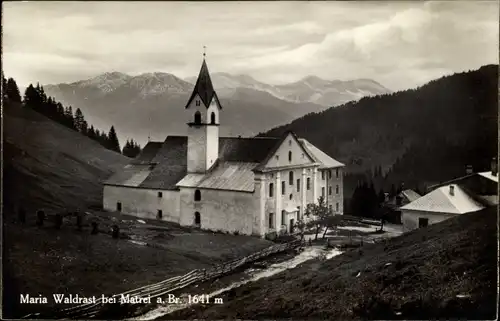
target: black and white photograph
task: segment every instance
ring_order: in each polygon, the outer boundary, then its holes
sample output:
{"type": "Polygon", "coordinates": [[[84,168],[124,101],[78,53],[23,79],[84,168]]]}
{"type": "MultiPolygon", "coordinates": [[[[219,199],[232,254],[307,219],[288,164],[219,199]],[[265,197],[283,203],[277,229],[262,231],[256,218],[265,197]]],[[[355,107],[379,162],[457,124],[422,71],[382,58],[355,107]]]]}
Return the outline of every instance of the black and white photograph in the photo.
{"type": "Polygon", "coordinates": [[[9,320],[425,320],[498,320],[499,280],[498,152],[499,52],[500,2],[496,0],[458,1],[6,1],[2,2],[1,167],[1,318],[9,320]]]}

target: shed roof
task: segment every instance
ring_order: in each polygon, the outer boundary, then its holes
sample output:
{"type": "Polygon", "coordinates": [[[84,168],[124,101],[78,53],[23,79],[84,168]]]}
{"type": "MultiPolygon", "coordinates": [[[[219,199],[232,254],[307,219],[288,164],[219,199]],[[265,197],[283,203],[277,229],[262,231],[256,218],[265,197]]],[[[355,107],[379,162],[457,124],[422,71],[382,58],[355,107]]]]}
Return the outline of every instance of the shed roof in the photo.
{"type": "Polygon", "coordinates": [[[429,193],[406,205],[400,208],[403,210],[410,210],[456,214],[462,214],[477,211],[485,208],[470,196],[459,186],[455,184],[450,184],[436,189],[429,193]],[[450,186],[452,186],[454,191],[453,195],[450,194],[450,186]]]}
{"type": "Polygon", "coordinates": [[[188,174],[176,185],[180,187],[186,187],[212,189],[250,192],[254,192],[254,174],[253,169],[260,163],[238,162],[221,162],[211,171],[206,174],[188,174]]]}

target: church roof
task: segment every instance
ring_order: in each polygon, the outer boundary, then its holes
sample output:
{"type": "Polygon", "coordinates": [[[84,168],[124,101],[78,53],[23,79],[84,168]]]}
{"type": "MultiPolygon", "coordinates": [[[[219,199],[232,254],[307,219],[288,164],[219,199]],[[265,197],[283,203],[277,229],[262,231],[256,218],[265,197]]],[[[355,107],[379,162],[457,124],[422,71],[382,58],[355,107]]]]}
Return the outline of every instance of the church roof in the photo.
{"type": "MultiPolygon", "coordinates": [[[[258,169],[279,146],[282,142],[283,138],[268,138],[264,137],[252,138],[219,137],[219,151],[218,160],[213,169],[204,174],[187,174],[187,136],[168,136],[164,142],[149,142],[135,159],[121,171],[112,176],[105,184],[153,189],[172,190],[181,186],[253,192],[254,184],[254,171],[258,169]]],[[[302,147],[309,153],[313,153],[316,158],[319,150],[310,144],[302,147]]],[[[334,159],[329,158],[329,162],[334,159]]]]}
{"type": "Polygon", "coordinates": [[[214,96],[217,101],[219,107],[220,107],[220,103],[217,96],[212,83],[211,79],[205,59],[204,58],[201,68],[194,88],[192,94],[187,103],[186,108],[190,105],[192,101],[195,97],[197,93],[198,94],[205,106],[208,108],[214,96]]]}
{"type": "Polygon", "coordinates": [[[330,168],[342,167],[346,166],[342,163],[334,159],[306,140],[307,139],[300,138],[299,140],[305,148],[312,155],[316,162],[321,163],[320,168],[330,168]]]}
{"type": "Polygon", "coordinates": [[[254,174],[253,169],[260,163],[242,162],[220,162],[216,168],[206,174],[187,174],[181,181],[177,183],[177,186],[182,187],[186,187],[212,189],[226,190],[248,192],[254,192],[254,174]]]}

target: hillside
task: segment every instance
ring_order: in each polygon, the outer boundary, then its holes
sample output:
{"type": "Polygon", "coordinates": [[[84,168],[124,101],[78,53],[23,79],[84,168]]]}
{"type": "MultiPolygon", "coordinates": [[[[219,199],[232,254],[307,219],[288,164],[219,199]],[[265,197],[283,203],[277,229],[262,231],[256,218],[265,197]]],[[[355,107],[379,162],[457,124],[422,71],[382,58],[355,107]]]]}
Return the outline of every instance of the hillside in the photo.
{"type": "MultiPolygon", "coordinates": [[[[172,134],[185,135],[187,130],[186,123],[193,116],[185,111],[185,106],[194,85],[169,73],[149,73],[136,76],[132,76],[117,72],[103,74],[93,78],[69,84],[48,85],[43,87],[47,94],[54,97],[65,105],[70,105],[83,111],[88,121],[98,128],[109,128],[112,124],[116,127],[120,142],[132,138],[144,146],[148,136],[159,141],[172,134]]],[[[359,83],[359,91],[357,82],[337,84],[326,81],[315,90],[306,80],[289,85],[275,86],[261,83],[248,76],[234,76],[227,74],[213,73],[214,85],[223,106],[222,123],[220,130],[222,136],[250,136],[278,125],[287,123],[310,112],[319,112],[327,107],[314,101],[321,100],[331,106],[366,95],[377,94],[386,89],[372,84],[372,89],[368,88],[365,81],[359,83]]]]}
{"type": "Polygon", "coordinates": [[[378,320],[461,319],[489,320],[495,318],[497,298],[497,215],[495,207],[475,213],[461,215],[455,218],[390,239],[384,243],[366,245],[359,250],[350,251],[325,262],[309,261],[295,269],[239,287],[223,295],[224,305],[197,306],[167,315],[168,319],[289,319],[374,319],[378,320]]]}
{"type": "Polygon", "coordinates": [[[260,135],[277,136],[288,130],[292,130],[326,152],[332,155],[347,165],[347,170],[351,173],[362,173],[380,165],[386,174],[400,157],[399,169],[395,168],[394,173],[389,175],[387,184],[396,183],[406,179],[434,182],[462,175],[468,163],[478,170],[488,168],[489,160],[497,154],[498,74],[498,65],[488,65],[474,71],[460,73],[440,78],[418,88],[380,96],[369,97],[318,113],[312,113],[295,120],[289,124],[275,128],[260,135]],[[410,178],[407,171],[413,171],[410,178]]]}
{"type": "Polygon", "coordinates": [[[4,189],[4,201],[6,205],[19,204],[31,209],[40,207],[57,209],[70,204],[75,208],[85,208],[90,205],[100,206],[102,199],[102,186],[100,182],[106,179],[113,173],[127,164],[130,159],[104,148],[96,142],[29,109],[17,105],[5,104],[4,109],[4,186],[9,187],[4,189]]]}

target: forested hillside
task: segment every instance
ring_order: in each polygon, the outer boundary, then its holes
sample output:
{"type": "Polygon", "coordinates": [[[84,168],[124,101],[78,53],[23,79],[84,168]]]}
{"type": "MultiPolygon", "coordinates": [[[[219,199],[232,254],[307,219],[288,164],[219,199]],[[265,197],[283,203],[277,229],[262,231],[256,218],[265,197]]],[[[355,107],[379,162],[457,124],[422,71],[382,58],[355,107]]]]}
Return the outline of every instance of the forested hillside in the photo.
{"type": "Polygon", "coordinates": [[[306,115],[285,126],[278,127],[259,135],[266,136],[278,136],[287,130],[291,130],[347,165],[348,175],[345,180],[346,198],[350,197],[356,183],[380,167],[382,172],[375,187],[388,189],[392,184],[400,185],[403,181],[406,187],[417,188],[464,174],[466,165],[470,164],[477,170],[483,170],[488,168],[491,158],[497,155],[498,73],[498,65],[488,65],[474,71],[464,72],[440,78],[418,88],[374,97],[369,97],[318,113],[306,115]]]}

